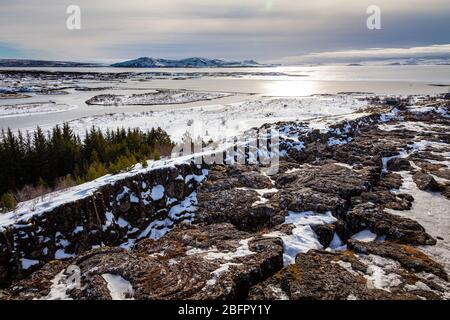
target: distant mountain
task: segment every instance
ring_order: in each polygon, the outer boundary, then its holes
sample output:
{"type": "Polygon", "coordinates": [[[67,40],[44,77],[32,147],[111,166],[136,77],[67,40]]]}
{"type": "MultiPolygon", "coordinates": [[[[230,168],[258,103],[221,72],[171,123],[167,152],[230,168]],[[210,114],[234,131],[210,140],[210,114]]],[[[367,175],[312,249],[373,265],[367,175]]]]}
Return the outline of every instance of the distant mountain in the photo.
{"type": "Polygon", "coordinates": [[[15,59],[0,59],[0,67],[100,67],[104,65],[93,63],[72,62],[68,61],[53,61],[37,60],[15,59]]]}
{"type": "Polygon", "coordinates": [[[250,67],[263,66],[257,62],[253,60],[235,61],[227,61],[219,59],[213,59],[201,58],[197,57],[178,60],[161,59],[157,58],[142,57],[137,59],[117,63],[110,65],[113,67],[140,68],[199,68],[212,67],[210,68],[219,67],[250,67]]]}

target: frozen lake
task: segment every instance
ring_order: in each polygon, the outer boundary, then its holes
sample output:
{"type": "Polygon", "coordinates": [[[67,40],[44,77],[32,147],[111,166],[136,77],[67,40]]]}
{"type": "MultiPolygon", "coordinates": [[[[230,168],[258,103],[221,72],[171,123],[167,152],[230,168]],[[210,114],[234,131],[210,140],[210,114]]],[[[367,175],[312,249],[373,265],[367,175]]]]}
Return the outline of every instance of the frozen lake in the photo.
{"type": "MultiPolygon", "coordinates": [[[[31,98],[19,99],[1,99],[0,105],[51,101],[72,106],[61,112],[46,113],[4,117],[0,117],[0,128],[21,129],[25,130],[35,128],[37,125],[47,127],[68,121],[114,113],[130,113],[169,110],[188,110],[194,107],[205,107],[256,100],[268,97],[295,97],[319,94],[334,94],[342,92],[358,92],[393,95],[434,94],[450,92],[450,66],[442,66],[337,66],[246,68],[234,68],[168,69],[164,68],[152,69],[96,68],[24,68],[20,70],[31,70],[77,72],[123,73],[162,72],[187,74],[184,80],[176,80],[171,77],[136,81],[132,79],[112,82],[87,81],[83,80],[76,84],[86,87],[113,87],[109,89],[100,91],[77,91],[73,89],[64,90],[69,94],[59,95],[31,94],[31,98]],[[85,101],[99,94],[116,94],[125,95],[148,92],[160,88],[234,93],[232,96],[212,100],[171,105],[131,106],[101,106],[87,105],[85,101]]],[[[8,85],[0,81],[0,88],[8,85]]],[[[13,70],[16,68],[3,68],[2,70],[13,70]]]]}

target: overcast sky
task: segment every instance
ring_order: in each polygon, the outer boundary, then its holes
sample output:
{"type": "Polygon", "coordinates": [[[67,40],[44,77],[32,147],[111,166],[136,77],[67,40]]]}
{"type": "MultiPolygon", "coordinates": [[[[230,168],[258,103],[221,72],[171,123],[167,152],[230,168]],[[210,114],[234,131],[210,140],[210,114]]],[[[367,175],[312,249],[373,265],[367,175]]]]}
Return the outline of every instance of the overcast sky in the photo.
{"type": "Polygon", "coordinates": [[[29,58],[71,60],[99,60],[112,61],[145,56],[172,58],[196,56],[231,59],[242,59],[253,58],[260,61],[301,62],[353,58],[357,60],[364,56],[385,58],[410,56],[443,57],[450,58],[450,0],[313,0],[309,1],[295,0],[70,0],[0,0],[0,58],[29,58]],[[73,4],[81,6],[82,30],[67,30],[66,25],[66,8],[73,4]],[[381,8],[382,30],[368,30],[366,26],[368,5],[377,5],[381,8]],[[390,48],[381,50],[372,48],[390,48]]]}

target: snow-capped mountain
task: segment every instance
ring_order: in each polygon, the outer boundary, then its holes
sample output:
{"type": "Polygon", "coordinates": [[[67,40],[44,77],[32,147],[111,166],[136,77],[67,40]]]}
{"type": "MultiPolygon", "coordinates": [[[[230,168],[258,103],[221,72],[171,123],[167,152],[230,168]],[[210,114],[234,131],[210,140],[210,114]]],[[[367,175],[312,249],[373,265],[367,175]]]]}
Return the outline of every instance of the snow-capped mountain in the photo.
{"type": "Polygon", "coordinates": [[[259,63],[253,60],[235,61],[227,61],[219,59],[210,59],[197,57],[189,58],[178,60],[174,60],[155,58],[146,57],[142,57],[137,59],[117,63],[110,65],[113,67],[143,68],[156,68],[160,67],[173,68],[187,68],[218,67],[244,67],[261,66],[259,63]]]}

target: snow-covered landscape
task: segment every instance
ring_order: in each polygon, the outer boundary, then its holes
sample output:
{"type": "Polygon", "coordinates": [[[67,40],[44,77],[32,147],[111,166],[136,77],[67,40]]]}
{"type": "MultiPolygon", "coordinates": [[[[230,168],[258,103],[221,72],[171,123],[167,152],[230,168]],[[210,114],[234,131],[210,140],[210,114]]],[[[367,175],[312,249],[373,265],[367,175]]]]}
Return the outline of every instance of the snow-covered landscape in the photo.
{"type": "Polygon", "coordinates": [[[44,103],[30,103],[26,104],[4,105],[0,106],[0,118],[5,118],[25,116],[32,116],[34,115],[45,114],[63,112],[75,109],[78,107],[74,105],[63,105],[50,102],[44,103]]]}
{"type": "Polygon", "coordinates": [[[103,318],[132,316],[142,306],[142,317],[180,319],[256,319],[327,318],[404,318],[445,315],[450,295],[450,0],[390,1],[201,0],[59,1],[0,1],[0,308],[4,318],[9,314],[27,318],[92,316],[82,305],[95,303],[103,318]],[[69,299],[63,311],[55,309],[69,299]]]}
{"type": "Polygon", "coordinates": [[[116,105],[154,105],[177,104],[209,100],[220,98],[227,96],[225,93],[189,91],[179,90],[159,90],[150,93],[136,94],[128,96],[116,95],[97,95],[85,102],[89,105],[118,106],[116,105]]]}
{"type": "Polygon", "coordinates": [[[88,133],[94,128],[105,135],[125,129],[148,131],[161,127],[177,148],[188,137],[201,140],[200,149],[190,154],[174,153],[138,161],[115,172],[103,171],[91,179],[52,189],[17,203],[13,209],[0,212],[1,251],[13,262],[2,265],[0,298],[5,299],[198,299],[328,299],[449,299],[450,246],[447,239],[450,178],[448,137],[449,101],[444,88],[422,85],[412,95],[410,85],[404,85],[400,92],[375,93],[364,90],[342,90],[338,80],[332,93],[297,90],[312,83],[293,74],[265,68],[264,72],[252,69],[214,73],[200,70],[144,73],[50,72],[0,71],[1,86],[4,97],[0,102],[1,129],[13,128],[13,134],[34,134],[39,126],[42,130],[41,140],[57,126],[68,125],[76,140],[93,139],[88,133]],[[264,146],[246,138],[251,133],[277,135],[274,144],[264,146]],[[224,162],[212,164],[205,159],[224,153],[224,162]],[[73,269],[82,276],[79,284],[69,282],[73,269]],[[310,292],[312,278],[320,289],[310,292]],[[271,155],[271,164],[261,162],[265,155],[271,155]],[[296,286],[305,287],[303,291],[291,291],[296,286]],[[431,88],[442,93],[425,94],[431,88]],[[302,271],[304,278],[292,277],[302,271]],[[155,277],[163,269],[164,277],[155,277]],[[278,91],[281,86],[290,91],[278,91]]]}
{"type": "Polygon", "coordinates": [[[325,124],[328,119],[333,123],[333,118],[343,119],[346,115],[351,118],[353,113],[364,108],[368,103],[365,96],[332,95],[334,96],[314,96],[299,98],[266,98],[222,105],[199,106],[177,110],[168,110],[127,113],[114,113],[91,117],[86,117],[68,122],[74,131],[81,135],[91,126],[97,127],[104,131],[124,127],[130,128],[137,127],[145,129],[150,129],[158,126],[165,130],[178,142],[186,131],[204,137],[204,140],[224,138],[230,135],[238,135],[249,129],[260,126],[266,123],[272,123],[280,121],[292,121],[315,120],[315,124],[319,127],[325,124]]]}

